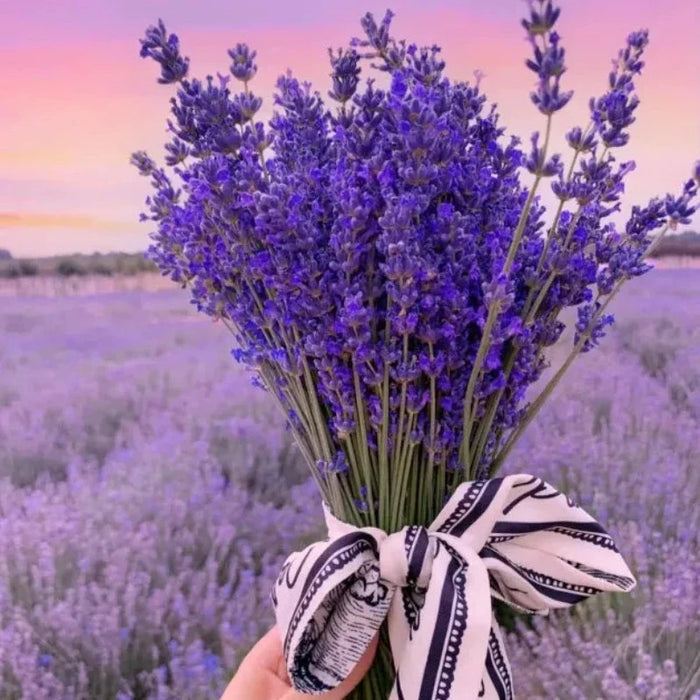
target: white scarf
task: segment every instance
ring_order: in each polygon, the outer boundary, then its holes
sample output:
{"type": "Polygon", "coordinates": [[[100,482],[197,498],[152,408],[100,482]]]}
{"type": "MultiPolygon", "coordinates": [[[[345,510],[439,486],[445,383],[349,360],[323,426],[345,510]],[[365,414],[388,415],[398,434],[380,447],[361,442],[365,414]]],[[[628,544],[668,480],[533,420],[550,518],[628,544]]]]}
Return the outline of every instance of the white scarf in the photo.
{"type": "Polygon", "coordinates": [[[289,675],[295,689],[314,695],[335,688],[350,674],[386,617],[397,677],[389,700],[464,700],[514,697],[511,672],[500,631],[492,612],[491,597],[504,601],[520,612],[541,613],[571,605],[602,591],[630,591],[636,582],[610,536],[591,516],[540,478],[522,474],[461,484],[430,527],[412,526],[390,535],[376,528],[356,528],[338,520],[326,509],[329,538],[288,557],[272,593],[289,675]]]}

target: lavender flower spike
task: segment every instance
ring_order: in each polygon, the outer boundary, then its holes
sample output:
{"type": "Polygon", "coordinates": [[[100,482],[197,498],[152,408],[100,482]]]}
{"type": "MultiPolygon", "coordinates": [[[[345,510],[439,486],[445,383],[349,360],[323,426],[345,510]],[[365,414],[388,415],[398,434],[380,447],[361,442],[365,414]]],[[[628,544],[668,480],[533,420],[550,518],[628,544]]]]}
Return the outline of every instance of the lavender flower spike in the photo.
{"type": "Polygon", "coordinates": [[[572,97],[574,91],[560,92],[560,78],[566,70],[564,59],[565,51],[560,45],[560,36],[553,28],[561,11],[553,6],[551,0],[529,0],[531,20],[522,20],[534,53],[534,59],[528,59],[525,65],[538,75],[538,86],[536,91],[531,94],[532,101],[544,115],[550,115],[564,107],[572,97]]]}
{"type": "Polygon", "coordinates": [[[161,76],[157,82],[164,84],[179,82],[187,75],[189,64],[189,59],[182,57],[179,51],[179,38],[174,34],[167,34],[163,21],[159,20],[157,26],[152,26],[147,29],[144,39],[140,40],[141,46],[140,57],[151,57],[161,65],[161,76]]]}
{"type": "Polygon", "coordinates": [[[231,73],[236,79],[245,83],[249,82],[255,75],[257,71],[257,66],[254,62],[257,52],[252,50],[245,44],[239,43],[233,48],[228,50],[228,54],[232,61],[230,68],[231,73]]]}

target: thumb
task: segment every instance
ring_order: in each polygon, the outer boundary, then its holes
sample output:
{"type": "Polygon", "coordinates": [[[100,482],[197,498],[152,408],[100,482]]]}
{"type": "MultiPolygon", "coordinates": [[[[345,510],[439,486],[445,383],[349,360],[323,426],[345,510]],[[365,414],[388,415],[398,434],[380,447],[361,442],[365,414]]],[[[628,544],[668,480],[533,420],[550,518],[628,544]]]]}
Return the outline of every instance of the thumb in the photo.
{"type": "MultiPolygon", "coordinates": [[[[334,689],[321,695],[315,696],[319,700],[344,700],[355,687],[357,686],[368,671],[374,659],[376,653],[378,642],[378,634],[370,644],[356,666],[345,681],[334,689]]],[[[290,689],[280,700],[309,700],[310,696],[290,689]]]]}

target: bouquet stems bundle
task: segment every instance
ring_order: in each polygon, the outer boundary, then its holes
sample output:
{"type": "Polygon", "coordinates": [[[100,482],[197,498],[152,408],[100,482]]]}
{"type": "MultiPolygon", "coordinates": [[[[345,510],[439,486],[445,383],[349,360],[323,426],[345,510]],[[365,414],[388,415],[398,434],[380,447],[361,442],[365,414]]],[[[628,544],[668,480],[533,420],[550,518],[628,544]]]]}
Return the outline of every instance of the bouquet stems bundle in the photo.
{"type": "MultiPolygon", "coordinates": [[[[173,280],[190,287],[197,308],[227,324],[235,338],[234,357],[254,370],[256,380],[280,406],[332,515],[344,523],[394,534],[406,526],[429,526],[463,481],[491,479],[577,355],[595,348],[613,318],[607,309],[623,284],[651,269],[646,260],[668,228],[689,221],[700,172],[680,192],[633,208],[624,228],[612,223],[632,162],[619,162],[614,154],[627,143],[638,100],[634,91],[648,37],[644,30],[630,34],[610,73],[607,93],[590,101],[590,124],[568,131],[569,163],[550,150],[551,121],[572,97],[560,84],[565,71],[564,50],[554,27],[560,11],[548,1],[536,0],[523,24],[533,52],[526,65],[536,76],[531,100],[542,115],[544,135],[533,134],[529,148],[505,132],[478,84],[448,80],[438,46],[422,48],[390,36],[391,12],[378,23],[369,13],[361,20],[365,36],[331,55],[333,110],[326,109],[320,94],[288,73],[277,80],[274,115],[267,126],[255,118],[262,102],[248,87],[256,72],[255,53],[242,43],[230,49],[230,72],[243,89],[232,91],[229,75],[191,80],[176,37],[161,23],[147,30],[140,52],[161,64],[161,83],[176,83],[166,160],[171,175],[140,151],[131,160],[155,187],[144,218],[157,222],[149,255],[173,280]],[[548,366],[544,353],[563,333],[562,313],[573,306],[577,312],[574,341],[567,358],[534,398],[526,393],[548,366]],[[370,78],[360,91],[361,63],[367,59],[383,78],[381,88],[370,78]],[[537,193],[548,183],[559,202],[549,218],[537,193]]],[[[396,675],[384,628],[376,662],[355,697],[387,698],[396,675]]]]}

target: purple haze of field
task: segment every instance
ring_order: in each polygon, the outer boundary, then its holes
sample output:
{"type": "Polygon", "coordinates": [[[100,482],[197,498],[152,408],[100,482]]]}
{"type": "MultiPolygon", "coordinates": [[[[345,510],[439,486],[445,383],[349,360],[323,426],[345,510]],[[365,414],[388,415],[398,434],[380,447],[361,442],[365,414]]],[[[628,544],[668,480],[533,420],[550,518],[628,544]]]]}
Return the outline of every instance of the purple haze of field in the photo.
{"type": "Polygon", "coordinates": [[[27,488],[22,491],[5,479],[0,486],[0,662],[0,698],[217,698],[241,652],[263,632],[271,619],[267,596],[283,555],[318,523],[320,512],[276,414],[240,372],[231,371],[230,359],[213,326],[192,320],[178,293],[131,295],[56,300],[16,299],[6,303],[0,322],[9,343],[2,348],[0,435],[2,475],[27,488]],[[299,483],[288,506],[278,507],[276,490],[284,471],[285,485],[299,483]]]}
{"type": "Polygon", "coordinates": [[[697,303],[698,275],[697,271],[651,273],[644,284],[632,285],[616,310],[621,321],[615,333],[614,351],[604,346],[605,361],[597,364],[591,356],[580,359],[581,375],[569,383],[514,450],[508,471],[537,457],[537,472],[577,498],[583,506],[607,523],[613,536],[625,543],[625,555],[639,583],[631,598],[620,596],[611,601],[595,601],[576,610],[574,616],[558,614],[534,620],[532,629],[519,623],[517,633],[510,636],[509,651],[522,696],[532,700],[607,698],[618,700],[697,698],[700,687],[700,662],[696,654],[700,640],[700,553],[698,549],[700,477],[697,446],[700,439],[700,307],[697,303]]]}
{"type": "MultiPolygon", "coordinates": [[[[58,299],[20,298],[6,300],[0,313],[0,363],[0,668],[0,699],[76,700],[217,698],[247,648],[272,620],[266,597],[281,560],[302,539],[320,534],[318,499],[272,405],[230,362],[220,327],[202,320],[184,306],[182,293],[175,292],[58,299]]],[[[691,696],[698,686],[698,662],[693,653],[700,642],[700,562],[698,551],[700,476],[696,466],[700,426],[700,312],[697,271],[655,272],[622,293],[617,310],[623,320],[596,358],[585,356],[510,457],[507,471],[530,468],[573,495],[620,538],[639,584],[632,596],[591,601],[574,613],[542,619],[509,638],[509,652],[522,698],[669,700],[691,696]]]]}

